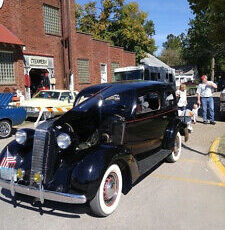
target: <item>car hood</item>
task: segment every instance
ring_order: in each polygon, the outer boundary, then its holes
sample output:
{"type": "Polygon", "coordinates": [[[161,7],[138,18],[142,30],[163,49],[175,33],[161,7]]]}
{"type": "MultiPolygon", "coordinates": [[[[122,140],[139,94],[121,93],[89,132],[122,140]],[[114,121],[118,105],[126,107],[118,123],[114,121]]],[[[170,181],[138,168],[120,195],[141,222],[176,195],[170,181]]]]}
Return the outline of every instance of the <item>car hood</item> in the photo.
{"type": "Polygon", "coordinates": [[[0,108],[6,108],[11,101],[13,96],[14,96],[14,93],[0,93],[0,108]]]}
{"type": "Polygon", "coordinates": [[[23,107],[42,107],[40,108],[45,107],[54,107],[59,105],[63,103],[57,100],[51,99],[43,99],[37,98],[33,98],[29,100],[26,100],[20,103],[20,106],[23,107]]]}

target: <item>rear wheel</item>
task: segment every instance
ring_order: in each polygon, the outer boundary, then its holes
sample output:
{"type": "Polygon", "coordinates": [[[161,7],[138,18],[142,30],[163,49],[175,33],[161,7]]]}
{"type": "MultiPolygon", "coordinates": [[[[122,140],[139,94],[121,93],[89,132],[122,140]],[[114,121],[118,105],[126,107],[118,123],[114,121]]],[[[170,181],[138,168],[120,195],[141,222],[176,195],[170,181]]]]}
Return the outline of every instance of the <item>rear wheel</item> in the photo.
{"type": "Polygon", "coordinates": [[[11,122],[7,120],[1,120],[0,123],[0,138],[6,138],[10,136],[12,132],[12,129],[11,122]]]}
{"type": "Polygon", "coordinates": [[[173,152],[167,157],[167,161],[172,163],[178,161],[181,155],[182,141],[182,139],[180,133],[178,132],[175,139],[174,143],[173,152]]]}
{"type": "Polygon", "coordinates": [[[116,164],[112,164],[106,171],[104,175],[97,193],[93,200],[90,201],[90,206],[94,214],[98,215],[99,216],[107,216],[114,212],[114,211],[117,207],[121,196],[122,190],[122,176],[121,171],[118,165],[116,164]]]}

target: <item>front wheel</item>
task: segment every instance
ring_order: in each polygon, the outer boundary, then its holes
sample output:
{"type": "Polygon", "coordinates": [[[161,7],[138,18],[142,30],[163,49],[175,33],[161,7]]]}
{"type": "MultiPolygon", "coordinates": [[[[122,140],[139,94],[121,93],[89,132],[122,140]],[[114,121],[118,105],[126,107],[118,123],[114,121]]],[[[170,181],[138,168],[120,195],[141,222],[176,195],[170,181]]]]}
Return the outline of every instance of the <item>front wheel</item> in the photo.
{"type": "Polygon", "coordinates": [[[180,133],[178,132],[175,138],[174,144],[173,151],[167,158],[167,161],[172,163],[178,161],[181,155],[182,141],[182,139],[180,133]]]}
{"type": "Polygon", "coordinates": [[[12,131],[12,127],[10,121],[6,120],[1,120],[0,123],[0,138],[6,138],[10,136],[12,131]]]}
{"type": "Polygon", "coordinates": [[[94,214],[98,215],[99,216],[107,216],[114,212],[114,211],[117,207],[121,196],[122,190],[122,176],[121,171],[118,165],[116,164],[112,164],[106,171],[104,175],[99,188],[93,200],[90,201],[90,206],[94,214]]]}

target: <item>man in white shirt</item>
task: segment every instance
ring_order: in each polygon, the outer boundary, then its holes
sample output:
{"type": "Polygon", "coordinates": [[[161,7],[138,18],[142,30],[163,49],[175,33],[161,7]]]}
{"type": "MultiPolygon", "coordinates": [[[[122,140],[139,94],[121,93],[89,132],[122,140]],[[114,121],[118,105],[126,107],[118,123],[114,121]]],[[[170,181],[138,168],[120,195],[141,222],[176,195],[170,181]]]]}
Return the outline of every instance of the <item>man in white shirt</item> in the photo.
{"type": "Polygon", "coordinates": [[[217,85],[213,82],[208,80],[206,75],[203,75],[201,79],[202,79],[202,83],[200,84],[199,85],[197,89],[197,95],[199,107],[202,103],[203,115],[203,123],[206,124],[207,124],[207,110],[209,107],[209,112],[210,124],[214,125],[216,124],[214,120],[214,104],[213,93],[213,89],[217,89],[217,85]]]}

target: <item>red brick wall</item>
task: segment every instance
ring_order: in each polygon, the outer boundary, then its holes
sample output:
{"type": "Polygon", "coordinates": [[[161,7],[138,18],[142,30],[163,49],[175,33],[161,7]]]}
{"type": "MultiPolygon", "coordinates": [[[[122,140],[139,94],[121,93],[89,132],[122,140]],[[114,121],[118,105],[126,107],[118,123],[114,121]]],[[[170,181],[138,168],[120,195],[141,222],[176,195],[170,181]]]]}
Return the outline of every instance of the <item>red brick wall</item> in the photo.
{"type": "MultiPolygon", "coordinates": [[[[9,1],[4,1],[4,5],[0,10],[0,23],[7,27],[12,32],[25,44],[27,50],[23,51],[20,47],[0,44],[0,48],[14,51],[15,61],[15,70],[16,84],[5,86],[0,86],[0,91],[3,91],[7,87],[11,89],[11,91],[15,88],[19,88],[24,91],[24,75],[23,54],[30,54],[44,56],[54,56],[54,71],[56,79],[56,88],[63,88],[65,85],[64,76],[65,76],[63,64],[63,54],[62,37],[60,36],[46,35],[44,29],[43,4],[47,4],[55,7],[60,8],[60,0],[11,0],[9,1]]],[[[74,74],[75,88],[79,90],[88,85],[86,84],[79,84],[77,70],[77,58],[89,59],[90,63],[90,68],[91,84],[100,83],[100,63],[104,63],[107,64],[108,76],[108,81],[111,81],[110,71],[111,62],[118,62],[120,66],[135,65],[135,54],[124,52],[123,48],[111,47],[109,43],[95,40],[89,35],[78,33],[75,32],[74,11],[75,13],[74,4],[74,0],[70,0],[71,8],[70,17],[72,53],[71,54],[72,63],[71,70],[74,74]]],[[[68,59],[67,55],[65,58],[68,59]]]]}
{"type": "MultiPolygon", "coordinates": [[[[112,77],[111,74],[111,63],[114,62],[119,63],[119,66],[122,67],[133,65],[135,65],[135,54],[130,52],[125,52],[123,48],[110,46],[110,43],[93,39],[92,35],[88,35],[83,33],[76,33],[75,46],[75,68],[77,71],[77,59],[85,59],[89,60],[90,66],[89,70],[90,74],[91,84],[99,84],[101,80],[100,64],[107,64],[107,68],[108,82],[111,82],[112,77]]],[[[75,83],[76,89],[80,90],[85,87],[89,86],[90,84],[79,84],[78,79],[78,74],[75,70],[75,83]]]]}

